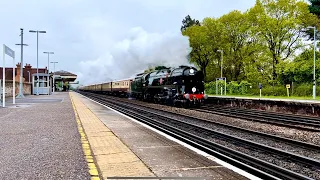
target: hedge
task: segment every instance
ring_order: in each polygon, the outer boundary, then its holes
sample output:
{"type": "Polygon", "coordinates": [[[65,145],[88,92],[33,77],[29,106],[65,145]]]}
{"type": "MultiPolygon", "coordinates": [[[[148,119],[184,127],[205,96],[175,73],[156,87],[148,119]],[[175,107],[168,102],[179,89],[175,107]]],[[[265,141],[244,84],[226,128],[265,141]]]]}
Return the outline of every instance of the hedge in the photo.
{"type": "MultiPolygon", "coordinates": [[[[253,84],[246,81],[242,81],[238,83],[234,81],[230,81],[232,82],[228,82],[226,87],[227,89],[227,95],[260,95],[259,84],[253,84]]],[[[312,96],[312,93],[313,89],[312,84],[308,83],[303,83],[305,84],[293,84],[293,87],[289,88],[290,96],[312,96]]],[[[285,85],[275,85],[274,87],[271,85],[263,85],[262,91],[262,95],[265,96],[287,96],[287,90],[285,85]]],[[[205,83],[205,92],[208,94],[216,94],[216,81],[211,81],[213,82],[205,83]]],[[[218,93],[220,96],[221,86],[223,90],[223,95],[225,91],[225,88],[224,81],[218,81],[218,93]]],[[[320,86],[318,86],[317,91],[317,96],[320,96],[320,86]]]]}

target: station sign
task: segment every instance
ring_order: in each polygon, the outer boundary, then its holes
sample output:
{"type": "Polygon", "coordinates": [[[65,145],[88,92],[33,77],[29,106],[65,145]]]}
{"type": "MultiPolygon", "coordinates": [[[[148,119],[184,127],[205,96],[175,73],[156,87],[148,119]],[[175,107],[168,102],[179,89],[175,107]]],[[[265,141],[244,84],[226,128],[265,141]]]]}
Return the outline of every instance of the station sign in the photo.
{"type": "Polygon", "coordinates": [[[224,80],[226,78],[224,77],[220,78],[216,78],[216,80],[224,80]]]}

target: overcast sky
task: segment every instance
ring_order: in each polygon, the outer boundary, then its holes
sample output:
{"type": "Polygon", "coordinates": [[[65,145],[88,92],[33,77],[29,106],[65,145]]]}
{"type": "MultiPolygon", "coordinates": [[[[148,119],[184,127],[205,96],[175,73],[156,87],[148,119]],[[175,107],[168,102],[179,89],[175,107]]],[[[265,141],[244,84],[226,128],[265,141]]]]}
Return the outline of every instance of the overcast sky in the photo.
{"type": "MultiPolygon", "coordinates": [[[[54,51],[55,54],[50,56],[50,61],[57,61],[56,70],[66,70],[76,74],[81,84],[100,82],[112,79],[121,79],[129,77],[137,73],[156,62],[173,66],[187,63],[185,57],[188,52],[188,39],[182,36],[180,32],[181,21],[188,14],[201,21],[204,17],[219,17],[235,9],[244,11],[254,5],[255,0],[155,0],[44,0],[0,0],[0,20],[1,24],[0,33],[0,43],[5,44],[16,52],[16,62],[20,60],[20,47],[14,44],[20,43],[20,28],[24,28],[24,42],[30,46],[24,48],[24,64],[29,63],[36,68],[36,34],[27,32],[31,30],[46,30],[47,34],[39,34],[39,67],[47,67],[47,56],[42,51],[54,51]]],[[[7,55],[7,66],[12,66],[10,59],[7,55]]],[[[49,68],[53,70],[52,63],[49,68]]]]}

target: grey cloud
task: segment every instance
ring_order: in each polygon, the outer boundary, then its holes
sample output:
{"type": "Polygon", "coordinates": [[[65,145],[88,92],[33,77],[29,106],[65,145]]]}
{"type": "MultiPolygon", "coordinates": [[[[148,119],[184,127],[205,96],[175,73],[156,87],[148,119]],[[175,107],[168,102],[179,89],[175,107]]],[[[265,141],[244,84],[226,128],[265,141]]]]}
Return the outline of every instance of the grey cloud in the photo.
{"type": "MultiPolygon", "coordinates": [[[[14,49],[17,54],[16,62],[20,57],[20,47],[13,45],[20,42],[20,27],[25,29],[24,43],[30,44],[24,51],[24,61],[36,66],[36,35],[26,32],[30,29],[39,29],[47,30],[47,34],[39,36],[39,67],[47,66],[47,56],[41,52],[46,51],[56,51],[49,59],[60,62],[56,66],[56,70],[65,69],[77,74],[80,80],[96,80],[99,75],[102,81],[109,77],[118,78],[126,77],[132,73],[143,69],[149,64],[159,61],[165,63],[176,62],[186,55],[185,50],[188,46],[188,41],[179,34],[182,19],[188,14],[200,20],[209,16],[220,16],[234,9],[245,10],[253,5],[256,0],[232,0],[228,1],[220,0],[177,0],[173,1],[169,0],[98,0],[93,1],[79,0],[49,0],[45,1],[37,0],[17,0],[9,1],[1,0],[0,5],[1,9],[0,14],[1,27],[0,32],[0,43],[5,44],[14,49]],[[145,66],[137,66],[137,62],[142,64],[145,66]],[[134,30],[133,27],[142,27],[134,30]]],[[[10,61],[6,66],[11,66],[10,61]]]]}
{"type": "Polygon", "coordinates": [[[87,84],[106,81],[109,79],[121,79],[133,77],[136,74],[141,72],[150,66],[159,65],[173,66],[186,65],[190,65],[188,62],[186,57],[189,50],[189,45],[188,38],[183,36],[179,33],[149,33],[140,28],[133,28],[128,34],[128,39],[125,39],[116,43],[114,47],[104,55],[95,60],[83,61],[80,63],[82,76],[78,78],[82,84],[87,84]]]}

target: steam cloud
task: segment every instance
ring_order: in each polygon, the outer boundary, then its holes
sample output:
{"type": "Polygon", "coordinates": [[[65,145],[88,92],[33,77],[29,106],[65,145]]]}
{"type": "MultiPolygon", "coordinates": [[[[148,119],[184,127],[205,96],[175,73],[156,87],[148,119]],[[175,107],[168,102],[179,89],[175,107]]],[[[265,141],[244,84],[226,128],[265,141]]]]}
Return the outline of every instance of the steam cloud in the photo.
{"type": "Polygon", "coordinates": [[[115,46],[111,50],[99,58],[95,60],[84,61],[80,62],[81,71],[78,75],[78,79],[82,85],[105,82],[112,80],[116,80],[130,78],[134,77],[137,74],[142,72],[150,66],[164,65],[165,66],[176,67],[182,65],[194,66],[187,61],[187,56],[191,49],[189,45],[188,37],[182,36],[181,33],[149,33],[139,27],[130,30],[125,39],[115,44],[115,46]]]}

